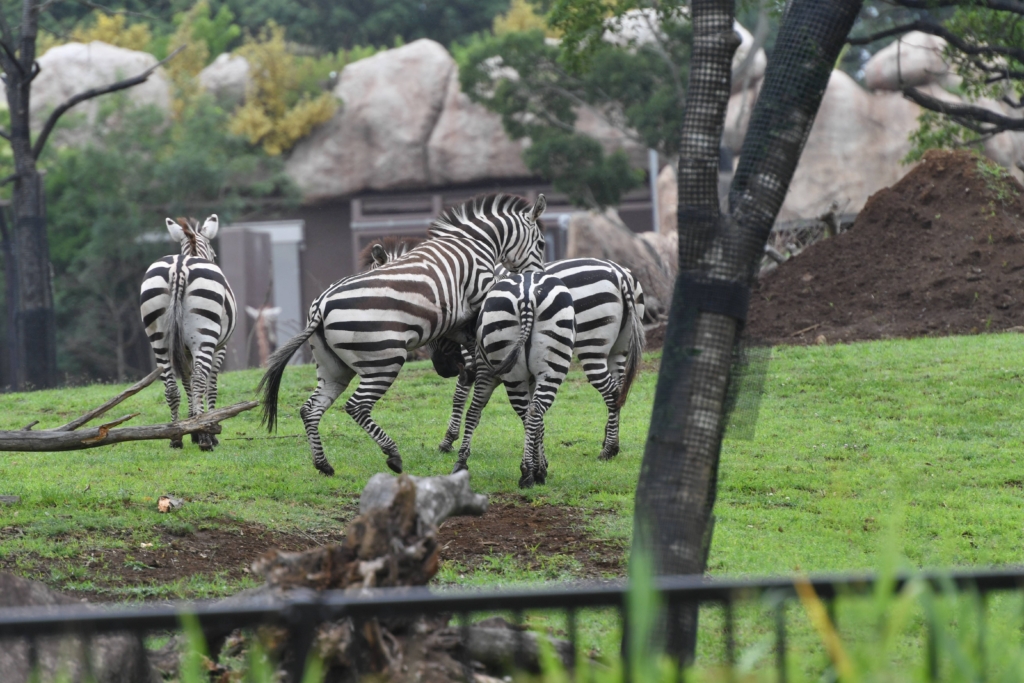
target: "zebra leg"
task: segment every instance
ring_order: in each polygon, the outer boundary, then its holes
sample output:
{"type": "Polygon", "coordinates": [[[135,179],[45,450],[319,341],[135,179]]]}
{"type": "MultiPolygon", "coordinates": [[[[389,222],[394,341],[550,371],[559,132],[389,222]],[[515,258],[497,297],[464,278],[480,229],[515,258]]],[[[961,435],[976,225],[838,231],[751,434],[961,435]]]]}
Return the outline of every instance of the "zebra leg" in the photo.
{"type": "MultiPolygon", "coordinates": [[[[209,349],[201,348],[194,355],[189,402],[189,414],[190,418],[200,415],[205,411],[205,400],[207,396],[208,383],[211,370],[212,359],[209,355],[209,349]]],[[[202,451],[209,451],[213,450],[212,435],[206,432],[194,432],[193,436],[202,451]]]]}
{"type": "Polygon", "coordinates": [[[604,356],[580,354],[584,372],[591,385],[600,392],[608,410],[608,416],[602,450],[599,456],[599,460],[609,460],[619,453],[618,431],[619,427],[619,411],[616,406],[619,394],[619,382],[617,377],[613,375],[609,367],[608,358],[604,356]]]}
{"type": "Polygon", "coordinates": [[[521,467],[522,476],[519,484],[521,488],[529,488],[536,484],[546,484],[547,464],[543,446],[544,430],[544,415],[552,404],[562,380],[556,377],[543,377],[538,379],[527,411],[523,461],[521,467]]]}
{"type": "Polygon", "coordinates": [[[317,381],[317,388],[300,409],[300,416],[303,422],[314,465],[319,472],[326,476],[333,476],[335,471],[326,458],[319,433],[319,424],[324,413],[345,390],[356,374],[328,350],[322,347],[322,341],[315,334],[310,340],[316,365],[317,381]]]}
{"type": "Polygon", "coordinates": [[[459,452],[458,459],[453,469],[452,474],[468,468],[468,459],[471,454],[471,446],[472,436],[479,423],[482,411],[487,404],[497,384],[496,380],[487,369],[485,365],[481,363],[482,369],[477,375],[473,391],[473,398],[465,420],[465,425],[462,443],[459,452]]]}
{"type": "Polygon", "coordinates": [[[393,372],[375,368],[380,372],[375,372],[372,377],[360,377],[359,385],[345,405],[345,410],[377,443],[387,457],[387,466],[396,473],[402,473],[402,460],[397,445],[371,417],[372,410],[377,401],[388,391],[404,363],[405,359],[400,357],[391,367],[395,368],[393,372]]]}
{"type": "MultiPolygon", "coordinates": [[[[171,412],[172,422],[177,422],[179,418],[180,396],[177,381],[169,365],[162,368],[161,377],[165,387],[165,398],[171,412]]],[[[170,439],[170,447],[179,449],[183,447],[182,439],[179,437],[170,439]]]]}
{"type": "Polygon", "coordinates": [[[473,380],[468,376],[464,381],[464,374],[460,373],[457,382],[452,404],[452,412],[445,435],[439,446],[439,451],[447,453],[453,451],[453,442],[458,438],[465,406],[470,390],[473,386],[473,380]]]}
{"type": "MultiPolygon", "coordinates": [[[[220,350],[216,351],[213,360],[206,397],[207,410],[211,411],[215,409],[218,395],[218,379],[219,373],[226,355],[226,347],[222,347],[220,350]]],[[[215,434],[211,434],[211,442],[214,447],[219,446],[219,440],[215,434]]]]}

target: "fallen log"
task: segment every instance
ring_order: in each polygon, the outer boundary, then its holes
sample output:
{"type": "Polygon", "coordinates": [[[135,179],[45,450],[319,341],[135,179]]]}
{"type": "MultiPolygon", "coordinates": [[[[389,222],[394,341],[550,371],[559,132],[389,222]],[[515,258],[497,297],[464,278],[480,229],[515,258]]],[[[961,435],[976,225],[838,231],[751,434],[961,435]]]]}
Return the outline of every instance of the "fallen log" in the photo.
{"type": "Polygon", "coordinates": [[[66,426],[55,429],[34,431],[0,431],[0,451],[35,452],[51,452],[77,450],[100,447],[128,441],[171,439],[181,439],[184,435],[199,432],[218,434],[222,431],[220,422],[259,405],[257,401],[248,401],[210,411],[196,417],[178,422],[113,429],[118,425],[134,417],[137,413],[125,416],[97,427],[76,431],[63,431],[66,426]]]}

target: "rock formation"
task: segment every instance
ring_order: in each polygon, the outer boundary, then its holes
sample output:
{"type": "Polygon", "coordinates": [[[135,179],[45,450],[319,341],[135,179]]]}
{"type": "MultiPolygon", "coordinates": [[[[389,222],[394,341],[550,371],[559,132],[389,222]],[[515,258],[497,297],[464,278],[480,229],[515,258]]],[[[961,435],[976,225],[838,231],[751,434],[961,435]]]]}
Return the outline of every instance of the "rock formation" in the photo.
{"type": "Polygon", "coordinates": [[[241,104],[244,99],[250,82],[248,61],[244,57],[227,53],[222,53],[210,64],[201,71],[198,77],[200,86],[206,91],[213,95],[220,105],[228,109],[241,104]]]}
{"type": "MultiPolygon", "coordinates": [[[[159,61],[149,53],[117,47],[97,41],[86,44],[74,42],[52,48],[39,58],[40,72],[32,84],[31,112],[34,125],[41,126],[49,112],[74,95],[91,88],[107,85],[137,75],[159,61]]],[[[135,105],[152,105],[169,112],[171,101],[171,83],[162,68],[151,75],[147,81],[121,92],[135,105]]],[[[96,98],[77,105],[70,113],[84,113],[89,124],[93,122],[104,98],[96,98]]],[[[89,134],[85,131],[69,132],[65,128],[60,139],[64,141],[78,141],[89,134]]]]}

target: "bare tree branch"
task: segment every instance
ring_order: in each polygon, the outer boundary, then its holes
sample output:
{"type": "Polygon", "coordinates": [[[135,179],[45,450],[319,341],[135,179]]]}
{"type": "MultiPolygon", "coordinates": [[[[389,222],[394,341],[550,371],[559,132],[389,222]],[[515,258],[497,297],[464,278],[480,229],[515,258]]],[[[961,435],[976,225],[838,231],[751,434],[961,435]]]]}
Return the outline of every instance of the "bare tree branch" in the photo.
{"type": "Polygon", "coordinates": [[[986,108],[974,105],[944,101],[933,97],[913,88],[907,88],[903,90],[904,96],[926,109],[944,114],[964,126],[981,133],[993,134],[1005,131],[1024,131],[1024,119],[1013,118],[997,113],[986,108]]]}
{"type": "Polygon", "coordinates": [[[1024,1],[1019,0],[894,0],[887,0],[893,4],[912,9],[930,10],[941,7],[964,6],[978,7],[1024,15],[1024,1]]]}
{"type": "Polygon", "coordinates": [[[103,414],[126,399],[134,395],[154,382],[160,374],[161,370],[157,368],[144,378],[105,403],[66,424],[56,428],[52,431],[73,431],[97,417],[103,414]]]}
{"type": "Polygon", "coordinates": [[[4,186],[16,180],[19,176],[19,174],[15,173],[1,179],[0,180],[0,187],[4,186]]]}
{"type": "Polygon", "coordinates": [[[214,434],[221,433],[220,422],[257,406],[259,402],[249,401],[210,411],[184,421],[154,425],[116,429],[110,428],[134,416],[129,415],[99,427],[74,432],[51,430],[29,431],[0,431],[0,451],[39,452],[50,452],[76,450],[99,447],[127,441],[171,439],[181,439],[184,435],[199,432],[214,434]]]}
{"type": "Polygon", "coordinates": [[[84,101],[106,94],[126,89],[145,82],[154,71],[174,57],[186,47],[181,45],[164,59],[150,67],[135,77],[127,79],[105,86],[88,90],[73,96],[59,106],[51,113],[39,135],[32,150],[33,158],[38,158],[47,140],[58,120],[64,113],[76,105],[84,101]]]}

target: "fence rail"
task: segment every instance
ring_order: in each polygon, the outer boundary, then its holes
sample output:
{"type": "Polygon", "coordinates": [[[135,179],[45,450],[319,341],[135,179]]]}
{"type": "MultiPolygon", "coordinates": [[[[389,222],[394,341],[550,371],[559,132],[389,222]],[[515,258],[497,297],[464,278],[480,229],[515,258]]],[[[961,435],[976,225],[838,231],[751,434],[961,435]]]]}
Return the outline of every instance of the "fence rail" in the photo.
{"type": "MultiPolygon", "coordinates": [[[[484,612],[512,612],[519,620],[523,612],[534,610],[559,610],[567,613],[571,646],[576,652],[575,627],[577,609],[614,608],[624,614],[629,587],[624,581],[607,584],[526,590],[431,591],[427,588],[370,589],[356,594],[340,591],[297,591],[289,599],[271,602],[225,604],[182,602],[162,605],[125,607],[71,606],[0,609],[0,639],[76,634],[89,636],[117,632],[149,632],[181,629],[183,615],[191,615],[205,632],[227,632],[267,624],[278,624],[291,628],[293,644],[300,647],[295,676],[300,676],[316,624],[345,618],[366,619],[454,613],[463,616],[484,612]]],[[[837,597],[872,592],[881,577],[868,573],[739,579],[718,579],[695,576],[660,577],[653,582],[654,589],[669,608],[687,604],[725,606],[725,636],[728,658],[733,664],[735,640],[732,605],[771,595],[778,598],[775,615],[776,661],[779,681],[786,681],[786,625],[783,604],[796,596],[796,583],[807,582],[829,607],[837,597]]],[[[950,586],[960,591],[971,590],[981,593],[1024,589],[1024,566],[1004,569],[906,573],[890,578],[896,592],[912,580],[924,581],[938,591],[950,586]]],[[[927,647],[931,658],[934,646],[927,647]]],[[[929,671],[936,674],[930,661],[929,671]]]]}

